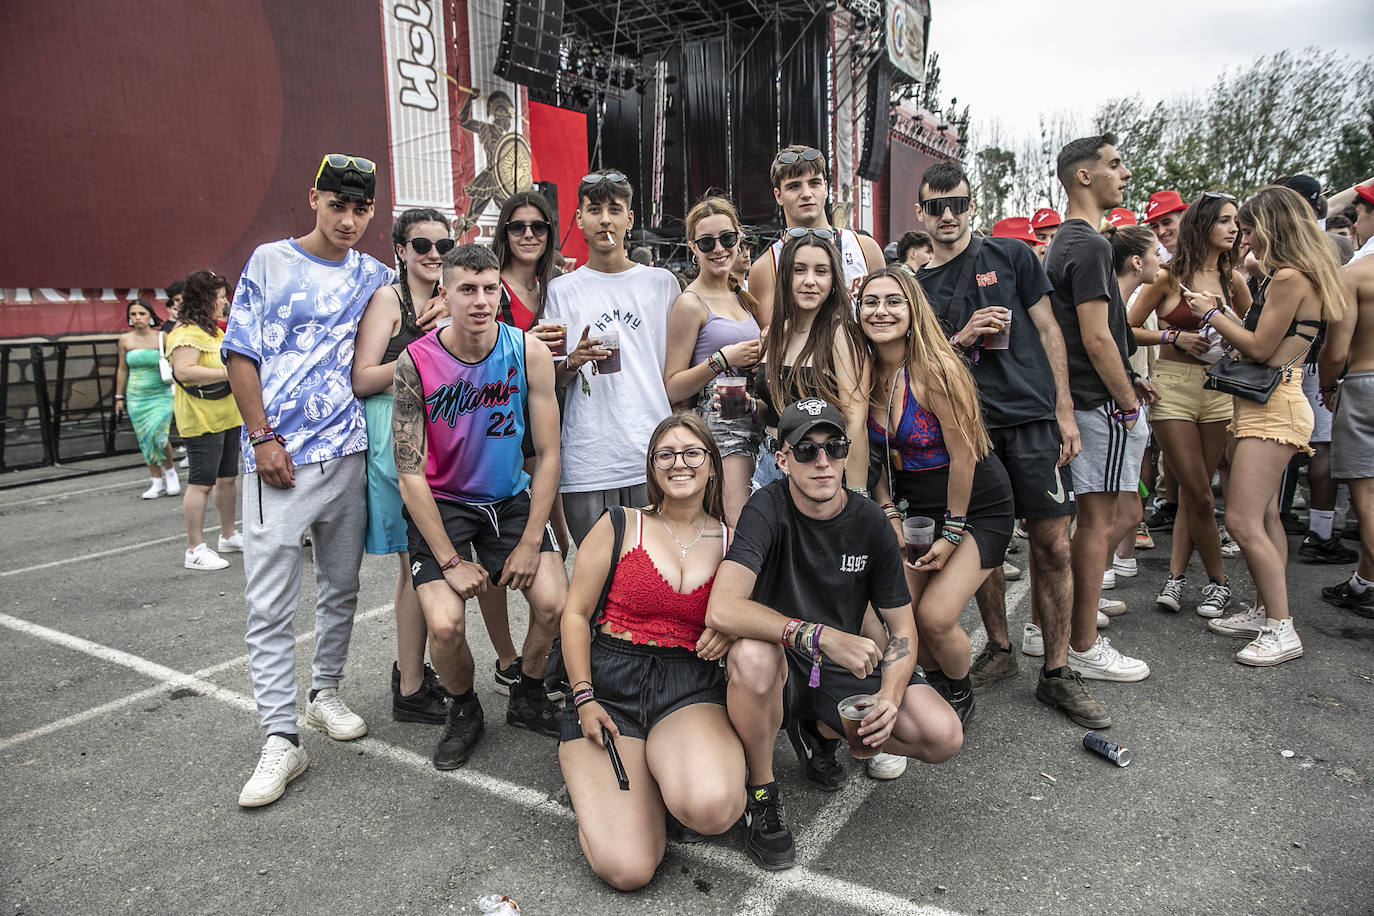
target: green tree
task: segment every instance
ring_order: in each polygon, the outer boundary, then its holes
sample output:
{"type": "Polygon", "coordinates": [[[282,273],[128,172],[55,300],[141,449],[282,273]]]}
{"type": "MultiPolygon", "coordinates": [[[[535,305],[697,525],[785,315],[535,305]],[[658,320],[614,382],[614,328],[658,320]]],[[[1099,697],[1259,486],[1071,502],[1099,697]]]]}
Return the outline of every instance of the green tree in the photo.
{"type": "Polygon", "coordinates": [[[1374,172],[1374,102],[1369,102],[1363,110],[1363,117],[1350,120],[1341,125],[1338,141],[1326,171],[1327,187],[1331,190],[1341,190],[1368,179],[1374,172]]]}
{"type": "Polygon", "coordinates": [[[990,229],[991,225],[1005,215],[1006,202],[1016,182],[1019,172],[1016,153],[996,146],[986,146],[975,154],[970,179],[974,185],[973,192],[978,208],[976,216],[977,224],[990,229]]]}

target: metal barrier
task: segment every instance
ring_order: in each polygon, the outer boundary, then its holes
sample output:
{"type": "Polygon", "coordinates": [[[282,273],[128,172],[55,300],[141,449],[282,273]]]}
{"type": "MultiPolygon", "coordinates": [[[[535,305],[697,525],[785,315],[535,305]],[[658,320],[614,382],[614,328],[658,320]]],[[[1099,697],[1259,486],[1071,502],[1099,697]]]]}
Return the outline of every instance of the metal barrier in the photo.
{"type": "Polygon", "coordinates": [[[114,397],[118,355],[116,334],[50,340],[0,341],[0,416],[4,425],[0,445],[0,471],[18,470],[86,458],[137,453],[137,440],[130,425],[115,422],[114,397]]]}

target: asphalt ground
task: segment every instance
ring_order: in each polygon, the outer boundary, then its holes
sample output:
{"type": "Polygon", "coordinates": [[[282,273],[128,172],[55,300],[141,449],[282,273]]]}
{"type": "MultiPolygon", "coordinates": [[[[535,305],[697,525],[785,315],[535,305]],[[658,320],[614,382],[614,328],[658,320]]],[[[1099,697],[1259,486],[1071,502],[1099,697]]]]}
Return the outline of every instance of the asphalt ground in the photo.
{"type": "MultiPolygon", "coordinates": [[[[1022,656],[1018,676],[983,693],[961,754],[941,766],[913,764],[899,781],[875,783],[849,760],[850,783],[833,796],[809,788],[784,737],[775,751],[783,799],[798,842],[798,868],[777,874],[759,871],[743,852],[738,830],[696,846],[671,845],[653,883],[634,895],[613,892],[592,876],[580,853],[552,741],[507,726],[491,677],[494,657],[474,608],[471,627],[488,732],[466,769],[441,775],[428,762],[439,727],[391,722],[388,674],[395,650],[389,602],[397,566],[393,558],[367,557],[343,696],[370,724],[367,738],[345,744],[303,727],[311,768],[271,807],[244,811],[235,802],[262,745],[245,661],[242,556],[221,573],[183,570],[179,504],[171,499],[140,501],[141,471],[121,470],[0,491],[0,914],[215,913],[475,913],[480,894],[509,893],[527,914],[1371,913],[1374,740],[1369,711],[1374,681],[1374,623],[1322,603],[1318,588],[1349,575],[1349,567],[1290,566],[1290,593],[1306,656],[1273,669],[1249,669],[1230,657],[1244,643],[1211,635],[1192,610],[1203,575],[1195,565],[1183,614],[1161,614],[1152,603],[1167,566],[1168,533],[1113,594],[1131,606],[1104,634],[1151,665],[1151,677],[1137,684],[1091,684],[1117,722],[1106,734],[1135,754],[1131,767],[1121,769],[1081,747],[1083,730],[1032,698],[1037,661],[1022,656]]],[[[308,685],[312,588],[309,565],[297,624],[300,683],[308,685]]],[[[1010,585],[1011,630],[1018,635],[1029,614],[1024,581],[1010,585]]],[[[1238,595],[1253,597],[1242,559],[1226,561],[1238,595]]],[[[524,603],[515,593],[510,602],[517,643],[523,631],[524,603]]],[[[977,649],[984,638],[972,607],[963,618],[977,649]]]]}

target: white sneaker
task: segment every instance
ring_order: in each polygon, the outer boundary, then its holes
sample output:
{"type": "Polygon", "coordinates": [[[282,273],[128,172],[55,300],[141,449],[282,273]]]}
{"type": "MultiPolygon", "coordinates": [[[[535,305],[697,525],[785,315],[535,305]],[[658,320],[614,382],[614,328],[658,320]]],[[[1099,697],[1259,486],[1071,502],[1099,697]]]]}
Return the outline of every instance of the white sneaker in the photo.
{"type": "Polygon", "coordinates": [[[1081,654],[1070,647],[1068,651],[1068,666],[1085,678],[1123,682],[1132,682],[1145,679],[1149,674],[1148,665],[1143,661],[1123,655],[1111,645],[1108,638],[1099,635],[1090,648],[1081,654]]]}
{"type": "Polygon", "coordinates": [[[1220,618],[1231,599],[1231,590],[1227,584],[1210,581],[1202,589],[1202,599],[1196,607],[1196,613],[1200,616],[1206,618],[1220,618]]]}
{"type": "Polygon", "coordinates": [[[1104,571],[1102,578],[1102,590],[1108,590],[1115,589],[1116,585],[1116,570],[1113,568],[1104,571]]]}
{"type": "Polygon", "coordinates": [[[1016,537],[1024,540],[1028,540],[1029,535],[1024,523],[1022,520],[1017,520],[1014,525],[1013,534],[1016,537]]]}
{"type": "Polygon", "coordinates": [[[867,772],[871,778],[879,780],[891,780],[900,777],[906,770],[908,763],[908,757],[880,752],[872,758],[867,761],[867,772]]]}
{"type": "Polygon", "coordinates": [[[1303,648],[1290,617],[1282,620],[1268,619],[1253,641],[1236,653],[1235,657],[1240,663],[1251,666],[1273,666],[1303,655],[1303,648]]]}
{"type": "Polygon", "coordinates": [[[186,551],[184,562],[185,568],[196,570],[216,570],[228,567],[229,563],[202,542],[194,548],[186,551]]]}
{"type": "Polygon", "coordinates": [[[1241,549],[1238,544],[1233,540],[1223,525],[1219,529],[1219,533],[1221,545],[1221,553],[1224,558],[1233,558],[1241,555],[1241,549]]]}
{"type": "Polygon", "coordinates": [[[1239,612],[1223,618],[1209,620],[1207,625],[1209,630],[1220,635],[1253,639],[1259,635],[1266,622],[1267,614],[1262,605],[1255,607],[1245,607],[1239,612]]]}
{"type": "Polygon", "coordinates": [[[1121,577],[1132,578],[1138,576],[1138,568],[1136,559],[1134,557],[1128,558],[1123,558],[1113,555],[1113,570],[1117,576],[1121,577]]]}
{"type": "Polygon", "coordinates": [[[1127,609],[1126,602],[1120,600],[1110,599],[1102,595],[1099,599],[1099,605],[1098,609],[1100,614],[1110,617],[1119,616],[1125,613],[1127,609]]]}
{"type": "Polygon", "coordinates": [[[221,535],[218,539],[218,550],[220,553],[233,552],[243,552],[243,543],[241,531],[235,530],[230,537],[226,538],[221,535]]]}
{"type": "Polygon", "coordinates": [[[1022,575],[1022,570],[1018,567],[1009,562],[1004,561],[1002,568],[1003,573],[1006,581],[1016,581],[1020,579],[1022,575]]]}
{"type": "Polygon", "coordinates": [[[161,476],[156,478],[151,478],[149,486],[141,495],[141,499],[155,499],[163,495],[167,492],[165,482],[161,476]]]}
{"type": "Polygon", "coordinates": [[[165,468],[163,474],[163,478],[167,495],[171,496],[175,496],[181,493],[181,487],[179,477],[174,468],[165,468]]]}
{"type": "Polygon", "coordinates": [[[309,760],[303,747],[298,747],[280,735],[272,735],[267,739],[254,772],[241,791],[238,800],[239,805],[245,807],[255,807],[267,805],[281,797],[287,784],[305,771],[309,760]]]}
{"type": "Polygon", "coordinates": [[[1044,653],[1043,636],[1039,626],[1027,623],[1023,629],[1022,651],[1024,655],[1035,657],[1043,657],[1044,653]]]}
{"type": "Polygon", "coordinates": [[[189,456],[185,456],[176,461],[176,466],[180,468],[187,469],[189,468],[189,456]]]}
{"type": "Polygon", "coordinates": [[[1097,613],[1096,622],[1097,629],[1107,628],[1110,624],[1110,619],[1103,611],[1099,610],[1097,613]]]}
{"type": "Polygon", "coordinates": [[[308,704],[306,720],[309,725],[325,730],[331,738],[342,741],[355,739],[367,734],[367,726],[362,718],[350,710],[339,695],[336,688],[327,688],[319,690],[314,700],[308,704]]]}

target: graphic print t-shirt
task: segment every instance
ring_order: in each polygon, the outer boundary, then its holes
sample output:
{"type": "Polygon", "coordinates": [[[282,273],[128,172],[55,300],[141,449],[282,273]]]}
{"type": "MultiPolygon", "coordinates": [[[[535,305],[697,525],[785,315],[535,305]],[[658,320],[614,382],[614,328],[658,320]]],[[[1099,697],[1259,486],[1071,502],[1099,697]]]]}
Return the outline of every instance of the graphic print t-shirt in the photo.
{"type": "Polygon", "coordinates": [[[629,487],[645,481],[645,453],[654,427],[671,412],[663,380],[668,312],[681,291],[675,276],[664,269],[638,265],[612,275],[584,266],[549,282],[544,321],[566,321],[570,351],[587,326],[591,339],[608,330],[619,333],[622,371],[615,374],[593,374],[591,363],[581,367],[580,378],[573,378],[564,393],[560,491],[587,492],[629,487]]]}
{"type": "MultiPolygon", "coordinates": [[[[311,256],[292,238],[258,246],[250,258],[235,290],[222,352],[244,354],[258,364],[267,421],[286,441],[286,448],[297,464],[323,461],[367,450],[363,408],[352,392],[351,373],[357,324],[372,293],[395,280],[394,272],[369,255],[350,250],[342,261],[329,261],[311,256]]],[[[257,470],[245,427],[242,453],[245,473],[257,470]]]]}

